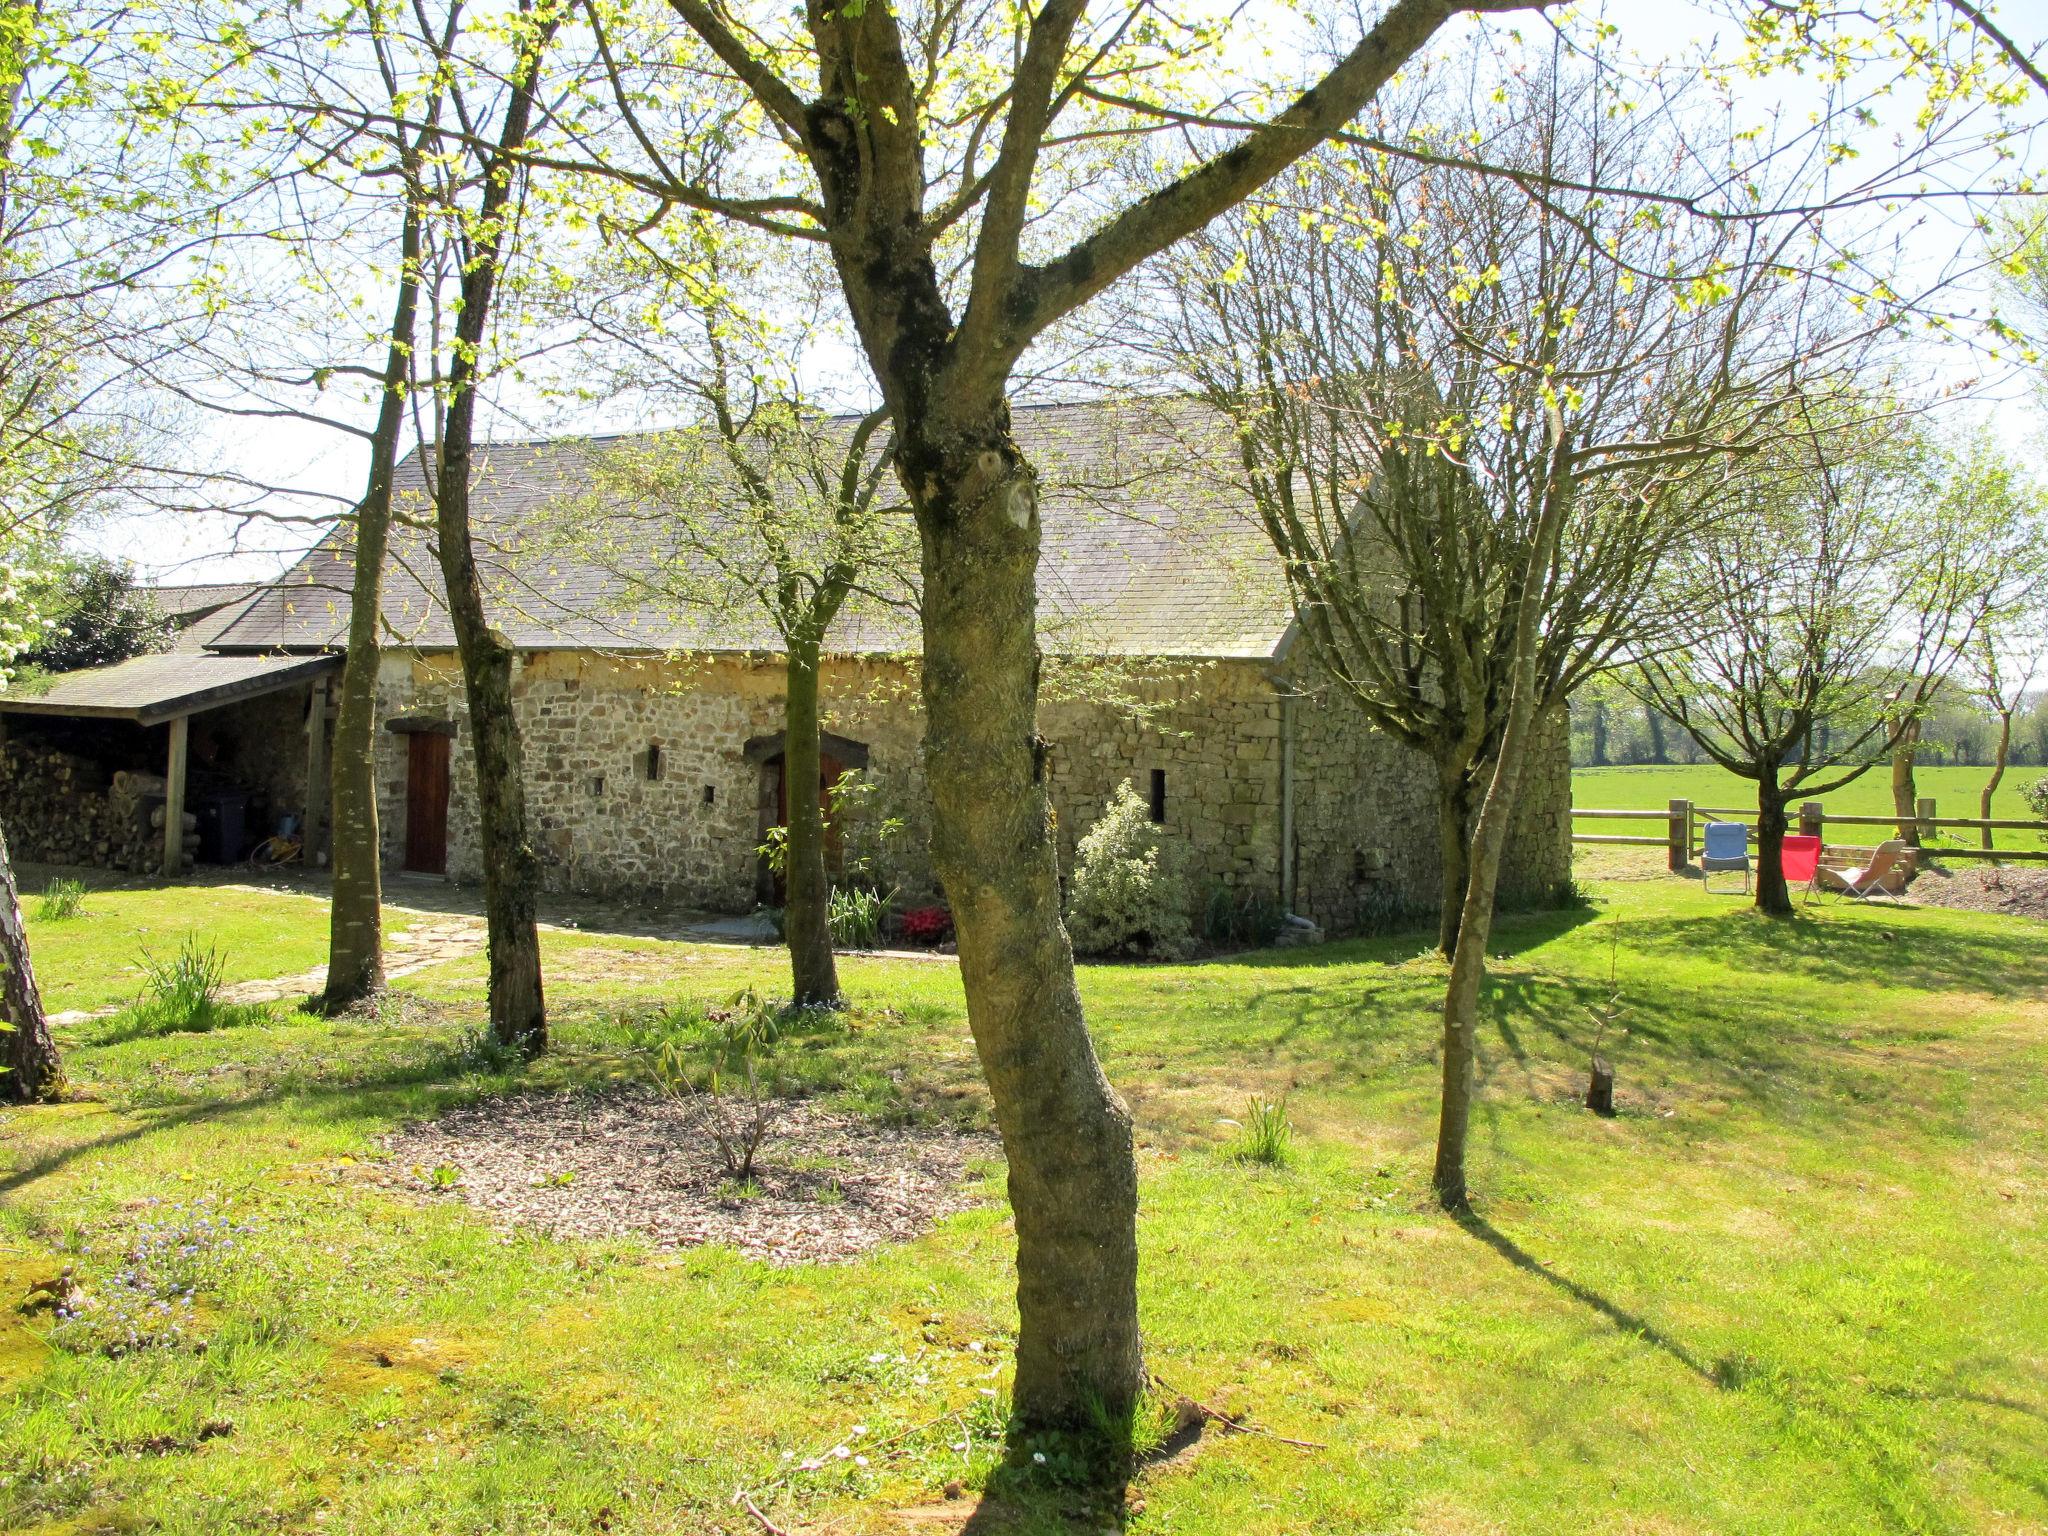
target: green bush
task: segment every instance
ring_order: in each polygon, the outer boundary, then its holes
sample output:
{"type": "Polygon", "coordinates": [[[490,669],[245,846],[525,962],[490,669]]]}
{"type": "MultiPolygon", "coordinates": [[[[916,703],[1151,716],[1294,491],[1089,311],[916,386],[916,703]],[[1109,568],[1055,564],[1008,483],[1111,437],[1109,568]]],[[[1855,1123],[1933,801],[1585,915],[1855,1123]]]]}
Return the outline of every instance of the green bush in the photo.
{"type": "Polygon", "coordinates": [[[1271,946],[1281,931],[1286,921],[1286,912],[1268,897],[1256,891],[1237,893],[1219,884],[1212,891],[1204,914],[1203,933],[1208,942],[1218,945],[1233,943],[1261,947],[1271,946]]]}
{"type": "Polygon", "coordinates": [[[2048,774],[2020,787],[2019,792],[2022,798],[2036,815],[2048,821],[2048,774]]]}
{"type": "Polygon", "coordinates": [[[855,886],[838,886],[831,891],[828,909],[828,921],[832,942],[836,948],[862,950],[879,948],[890,898],[886,894],[855,886]]]}
{"type": "Polygon", "coordinates": [[[1100,821],[1081,839],[1067,900],[1067,927],[1076,951],[1086,954],[1145,954],[1165,958],[1183,957],[1193,949],[1184,850],[1151,821],[1148,806],[1128,779],[1120,784],[1100,821]]]}
{"type": "Polygon", "coordinates": [[[75,879],[58,878],[50,881],[41,896],[37,909],[37,918],[42,921],[59,921],[76,917],[82,912],[87,892],[83,883],[75,879]]]}

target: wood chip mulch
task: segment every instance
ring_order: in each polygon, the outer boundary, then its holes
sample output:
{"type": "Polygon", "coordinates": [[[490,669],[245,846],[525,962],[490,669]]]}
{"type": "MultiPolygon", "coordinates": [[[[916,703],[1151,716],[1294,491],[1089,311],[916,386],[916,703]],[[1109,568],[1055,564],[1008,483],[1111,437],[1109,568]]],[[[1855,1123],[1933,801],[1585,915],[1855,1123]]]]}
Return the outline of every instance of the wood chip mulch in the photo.
{"type": "Polygon", "coordinates": [[[882,1244],[914,1239],[941,1218],[979,1203],[964,1187],[969,1164],[1001,1158],[996,1138],[926,1125],[886,1125],[800,1100],[784,1100],[744,1192],[726,1176],[712,1137],[698,1126],[697,1111],[648,1089],[529,1094],[491,1098],[387,1137],[391,1159],[368,1173],[379,1184],[435,1198],[457,1198],[506,1222],[531,1226],[561,1238],[596,1240],[638,1234],[660,1250],[719,1243],[777,1265],[849,1261],[882,1244]],[[457,1182],[436,1191],[431,1176],[436,1168],[454,1168],[457,1182]]]}
{"type": "Polygon", "coordinates": [[[1909,900],[1921,904],[2048,919],[2048,870],[2036,868],[1966,866],[1947,871],[1928,869],[1916,876],[1909,889],[1909,900]]]}

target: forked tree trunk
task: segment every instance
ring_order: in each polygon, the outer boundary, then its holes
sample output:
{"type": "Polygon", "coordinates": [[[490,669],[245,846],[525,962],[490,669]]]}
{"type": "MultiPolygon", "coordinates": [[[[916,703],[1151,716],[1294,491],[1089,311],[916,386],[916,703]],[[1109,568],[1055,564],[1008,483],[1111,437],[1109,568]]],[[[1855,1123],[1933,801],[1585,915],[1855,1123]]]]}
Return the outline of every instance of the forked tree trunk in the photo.
{"type": "Polygon", "coordinates": [[[1894,745],[1891,763],[1891,780],[1898,837],[1912,847],[1920,846],[1915,769],[1915,759],[1921,731],[1920,721],[1916,719],[1907,724],[1894,745]]]}
{"type": "Polygon", "coordinates": [[[820,646],[814,640],[788,642],[785,718],[784,779],[786,789],[785,934],[791,960],[794,1001],[800,1006],[839,1006],[841,999],[829,922],[830,887],[825,858],[825,825],[820,803],[821,769],[819,702],[820,680],[820,646]]]}
{"type": "Polygon", "coordinates": [[[416,326],[421,232],[418,207],[408,199],[401,235],[401,266],[366,494],[357,510],[348,645],[337,712],[331,771],[333,866],[329,961],[322,1005],[329,1012],[344,1010],[381,990],[384,983],[381,919],[381,860],[375,758],[382,576],[388,547],[395,467],[405,419],[404,402],[416,326]]]}
{"type": "Polygon", "coordinates": [[[1536,726],[1537,678],[1542,579],[1553,559],[1562,530],[1569,493],[1566,452],[1561,425],[1553,418],[1554,441],[1543,501],[1525,569],[1519,573],[1507,716],[1489,781],[1473,826],[1465,900],[1444,1001],[1439,1132],[1431,1186],[1445,1209],[1461,1212],[1469,1206],[1466,1157],[1476,1077],[1478,1011],[1494,912],[1498,874],[1514,812],[1522,760],[1527,756],[1536,726]]]}
{"type": "MultiPolygon", "coordinates": [[[[2000,729],[1994,756],[1993,769],[1980,793],[1980,817],[1988,822],[1992,818],[1994,797],[2005,773],[2010,753],[2014,709],[2001,707],[1999,711],[2000,729]]],[[[1995,843],[1992,829],[1988,825],[1981,829],[1982,847],[1986,850],[1994,850],[1995,843]]]]}
{"type": "Polygon", "coordinates": [[[0,1100],[18,1103],[36,1102],[52,1095],[61,1082],[60,1058],[44,1012],[34,975],[18,893],[4,838],[4,829],[0,829],[0,1023],[6,1026],[0,1038],[0,1100]]]}
{"type": "Polygon", "coordinates": [[[1777,763],[1767,762],[1760,765],[1758,784],[1758,817],[1754,907],[1769,916],[1790,917],[1794,909],[1784,871],[1783,844],[1788,831],[1787,800],[1780,787],[1777,763]]]}
{"type": "Polygon", "coordinates": [[[1017,1230],[1019,1330],[1013,1397],[1015,1415],[1024,1426],[1089,1429],[1097,1415],[1125,1422],[1143,1387],[1137,1308],[1136,1179],[1131,1116],[1102,1073],[1085,1023],[1070,946],[1061,918],[1056,850],[1035,715],[1039,670],[1034,587],[1040,542],[1036,478],[1010,437],[1008,407],[1000,398],[943,426],[898,410],[899,475],[915,506],[922,544],[924,750],[933,806],[932,858],[954,915],[969,1018],[1008,1160],[1008,1187],[1017,1230]]]}

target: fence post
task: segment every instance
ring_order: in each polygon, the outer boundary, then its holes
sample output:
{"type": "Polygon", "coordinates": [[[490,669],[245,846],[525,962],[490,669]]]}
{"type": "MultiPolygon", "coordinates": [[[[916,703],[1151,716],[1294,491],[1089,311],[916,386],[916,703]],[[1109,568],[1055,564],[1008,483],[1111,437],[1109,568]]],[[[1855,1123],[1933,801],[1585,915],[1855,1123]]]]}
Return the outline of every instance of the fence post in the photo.
{"type": "Polygon", "coordinates": [[[1685,799],[1674,798],[1668,801],[1668,837],[1667,866],[1672,873],[1680,872],[1688,867],[1690,860],[1691,822],[1692,803],[1685,799]]]}
{"type": "Polygon", "coordinates": [[[1824,814],[1823,803],[1816,801],[1802,803],[1799,814],[1799,835],[1823,838],[1824,814]]]}
{"type": "Polygon", "coordinates": [[[1917,832],[1919,840],[1923,843],[1933,840],[1937,829],[1932,825],[1937,815],[1937,803],[1934,797],[1924,797],[1917,800],[1917,832]]]}

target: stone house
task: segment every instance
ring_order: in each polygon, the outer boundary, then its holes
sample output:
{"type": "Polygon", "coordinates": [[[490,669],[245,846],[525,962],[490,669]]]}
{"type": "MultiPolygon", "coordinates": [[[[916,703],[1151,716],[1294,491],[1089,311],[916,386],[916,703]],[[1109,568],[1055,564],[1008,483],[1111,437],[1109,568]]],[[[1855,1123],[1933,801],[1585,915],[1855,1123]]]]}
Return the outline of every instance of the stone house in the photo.
{"type": "MultiPolygon", "coordinates": [[[[1041,642],[1049,658],[1040,716],[1063,861],[1125,779],[1189,853],[1197,900],[1265,901],[1343,932],[1394,906],[1433,907],[1440,883],[1431,773],[1423,760],[1369,729],[1352,704],[1329,693],[1293,654],[1291,612],[1262,542],[1217,464],[1190,463],[1187,432],[1162,428],[1141,409],[1085,403],[1017,409],[1016,436],[1042,473],[1041,642]]],[[[612,439],[494,444],[480,453],[472,507],[494,622],[516,649],[514,693],[526,751],[528,808],[552,888],[660,897],[716,911],[745,911],[773,893],[758,847],[782,815],[782,668],[773,636],[738,616],[663,610],[617,573],[543,546],[538,525],[588,483],[592,455],[612,439]]],[[[468,880],[481,877],[462,685],[423,532],[397,531],[387,583],[378,747],[381,833],[389,866],[468,880]]],[[[904,904],[938,898],[928,867],[914,617],[870,614],[834,633],[822,684],[827,778],[859,769],[870,791],[835,835],[834,859],[859,862],[904,904]]],[[[346,631],[352,558],[345,534],[328,538],[208,639],[216,657],[308,658],[334,655],[346,631]]],[[[1531,765],[1502,880],[1509,900],[1542,900],[1569,878],[1569,772],[1562,718],[1531,765]]],[[[400,483],[424,494],[410,461],[400,483]]]]}

